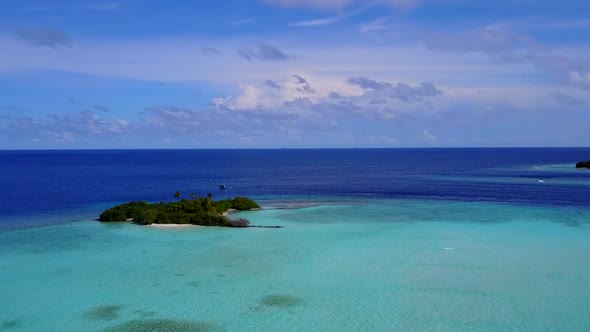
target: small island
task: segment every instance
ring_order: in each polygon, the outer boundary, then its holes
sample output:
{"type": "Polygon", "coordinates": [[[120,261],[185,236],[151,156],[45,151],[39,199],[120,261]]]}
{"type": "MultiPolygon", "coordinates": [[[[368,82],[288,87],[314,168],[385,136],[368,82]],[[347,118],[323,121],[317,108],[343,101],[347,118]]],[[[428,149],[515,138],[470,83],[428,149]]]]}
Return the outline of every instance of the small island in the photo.
{"type": "Polygon", "coordinates": [[[586,161],[581,161],[576,164],[576,168],[586,168],[590,169],[590,160],[586,161]]]}
{"type": "MultiPolygon", "coordinates": [[[[135,223],[143,225],[158,224],[179,224],[207,226],[240,227],[249,227],[250,222],[244,218],[234,219],[230,219],[227,212],[236,211],[242,211],[259,209],[260,207],[256,202],[246,197],[236,197],[232,199],[228,199],[216,201],[213,200],[211,194],[206,197],[197,197],[191,193],[191,199],[182,199],[177,202],[170,202],[150,203],[142,201],[122,204],[111,208],[103,212],[98,219],[102,222],[118,222],[131,221],[135,223]]],[[[174,196],[180,199],[182,195],[178,191],[174,196]]]]}

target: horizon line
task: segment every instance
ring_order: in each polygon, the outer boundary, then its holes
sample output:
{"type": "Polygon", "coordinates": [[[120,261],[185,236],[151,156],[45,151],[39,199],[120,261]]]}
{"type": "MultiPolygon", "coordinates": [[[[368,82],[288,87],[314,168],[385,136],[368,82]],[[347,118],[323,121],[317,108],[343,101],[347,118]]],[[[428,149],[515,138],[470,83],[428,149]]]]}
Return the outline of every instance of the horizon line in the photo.
{"type": "Polygon", "coordinates": [[[6,149],[0,149],[0,152],[21,151],[147,151],[151,150],[156,151],[212,150],[393,150],[397,149],[401,150],[406,149],[577,149],[588,149],[590,146],[515,146],[511,147],[505,146],[471,146],[460,147],[452,146],[443,146],[439,147],[279,147],[266,147],[250,148],[240,147],[212,148],[52,148],[40,149],[36,148],[6,149]]]}

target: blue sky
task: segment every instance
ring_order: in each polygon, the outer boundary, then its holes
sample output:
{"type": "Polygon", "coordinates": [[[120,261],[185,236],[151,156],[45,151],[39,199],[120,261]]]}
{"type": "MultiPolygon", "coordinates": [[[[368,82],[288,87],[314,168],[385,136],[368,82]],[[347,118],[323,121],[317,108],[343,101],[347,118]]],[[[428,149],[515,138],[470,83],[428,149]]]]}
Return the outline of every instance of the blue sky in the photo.
{"type": "Polygon", "coordinates": [[[343,147],[578,146],[590,145],[590,1],[511,0],[483,1],[455,0],[322,0],[182,1],[21,1],[5,1],[0,16],[0,149],[93,148],[240,148],[343,147]]]}

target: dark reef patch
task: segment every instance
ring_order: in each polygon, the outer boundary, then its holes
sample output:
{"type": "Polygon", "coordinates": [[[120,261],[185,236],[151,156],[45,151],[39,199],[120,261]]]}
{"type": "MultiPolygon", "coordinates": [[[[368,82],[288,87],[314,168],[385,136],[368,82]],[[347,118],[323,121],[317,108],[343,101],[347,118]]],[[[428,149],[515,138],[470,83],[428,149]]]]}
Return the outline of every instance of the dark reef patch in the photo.
{"type": "Polygon", "coordinates": [[[116,319],[119,315],[119,311],[124,307],[119,305],[102,305],[93,308],[85,312],[84,317],[88,319],[110,321],[116,319]]]}
{"type": "Polygon", "coordinates": [[[108,332],[181,332],[205,332],[216,331],[220,330],[216,326],[209,323],[197,321],[185,321],[165,319],[150,319],[146,320],[134,320],[118,325],[106,330],[108,332]]]}
{"type": "Polygon", "coordinates": [[[11,321],[6,321],[2,322],[0,326],[0,330],[8,330],[14,328],[18,326],[18,321],[16,320],[9,320],[11,321]]]}
{"type": "Polygon", "coordinates": [[[565,226],[572,227],[579,227],[581,226],[580,222],[576,221],[567,221],[563,223],[565,226]]]}
{"type": "Polygon", "coordinates": [[[192,287],[196,287],[194,288],[200,287],[200,283],[201,282],[195,280],[187,282],[187,286],[188,285],[192,287]]]}
{"type": "Polygon", "coordinates": [[[296,306],[302,303],[302,299],[294,296],[289,295],[277,294],[272,294],[265,296],[261,299],[260,303],[263,305],[283,308],[287,308],[296,306]]]}

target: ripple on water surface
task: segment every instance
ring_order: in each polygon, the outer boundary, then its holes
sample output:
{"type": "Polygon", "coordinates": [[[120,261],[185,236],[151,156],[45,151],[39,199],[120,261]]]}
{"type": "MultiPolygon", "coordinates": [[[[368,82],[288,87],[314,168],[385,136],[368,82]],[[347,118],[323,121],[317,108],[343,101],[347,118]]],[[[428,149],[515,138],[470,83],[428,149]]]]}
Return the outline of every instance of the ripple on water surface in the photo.
{"type": "Polygon", "coordinates": [[[480,203],[375,199],[361,204],[342,203],[298,209],[278,209],[236,214],[260,225],[282,225],[283,229],[263,229],[194,228],[178,230],[160,230],[129,224],[110,225],[88,222],[6,232],[0,236],[0,286],[0,329],[8,331],[62,330],[67,331],[155,331],[366,330],[387,331],[392,330],[487,331],[590,330],[586,314],[590,309],[590,286],[582,280],[590,280],[590,261],[584,255],[590,242],[590,209],[480,203]],[[568,223],[577,222],[577,227],[564,227],[568,223]]]}

